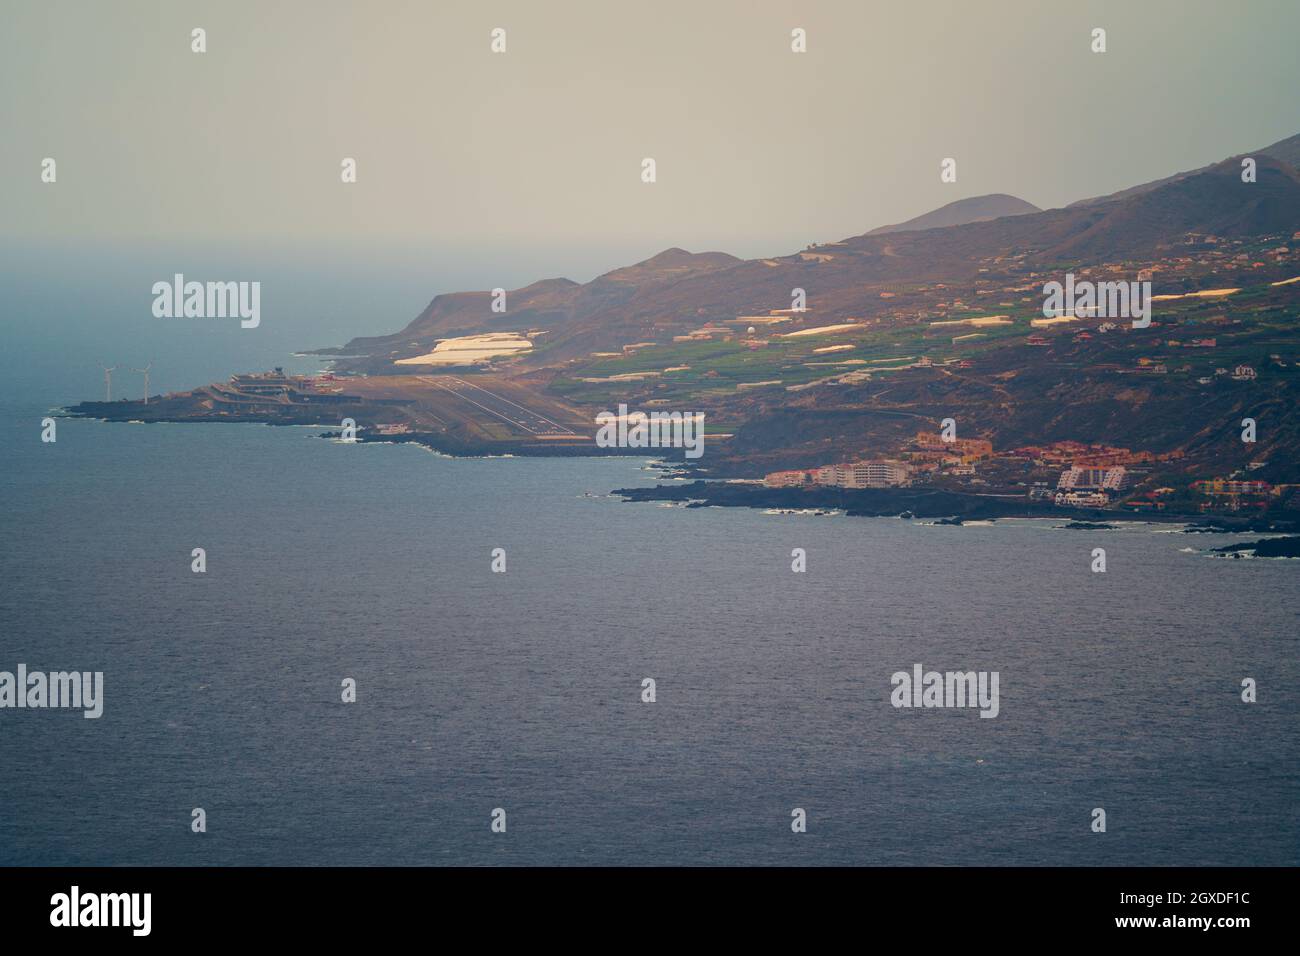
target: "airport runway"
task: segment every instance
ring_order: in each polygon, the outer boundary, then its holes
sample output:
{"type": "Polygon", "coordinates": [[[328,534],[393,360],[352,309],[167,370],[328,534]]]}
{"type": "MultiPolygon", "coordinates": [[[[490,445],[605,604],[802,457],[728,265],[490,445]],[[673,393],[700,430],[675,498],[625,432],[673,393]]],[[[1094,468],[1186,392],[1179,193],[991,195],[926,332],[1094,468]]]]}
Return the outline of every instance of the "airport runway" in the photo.
{"type": "Polygon", "coordinates": [[[571,429],[496,392],[477,384],[453,375],[418,375],[420,381],[445,390],[478,409],[530,435],[539,436],[568,436],[574,434],[571,429]]]}

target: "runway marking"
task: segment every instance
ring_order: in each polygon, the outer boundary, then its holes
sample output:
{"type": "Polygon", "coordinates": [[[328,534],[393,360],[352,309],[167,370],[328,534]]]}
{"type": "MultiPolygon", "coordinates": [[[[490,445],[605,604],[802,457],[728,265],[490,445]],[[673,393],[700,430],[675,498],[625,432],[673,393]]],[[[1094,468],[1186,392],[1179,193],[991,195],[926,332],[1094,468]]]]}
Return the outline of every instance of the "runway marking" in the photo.
{"type": "Polygon", "coordinates": [[[416,406],[419,407],[420,414],[431,418],[440,425],[445,427],[449,427],[447,422],[433,412],[421,406],[416,406]]]}
{"type": "Polygon", "coordinates": [[[497,411],[487,407],[455,389],[430,377],[422,377],[423,380],[444,390],[481,409],[513,426],[523,429],[536,436],[538,432],[521,422],[516,421],[497,411]]]}
{"type": "Polygon", "coordinates": [[[476,388],[501,401],[520,409],[535,418],[566,434],[571,432],[570,430],[535,411],[519,404],[505,397],[474,383],[466,382],[455,376],[447,376],[458,383],[467,387],[476,388]]]}

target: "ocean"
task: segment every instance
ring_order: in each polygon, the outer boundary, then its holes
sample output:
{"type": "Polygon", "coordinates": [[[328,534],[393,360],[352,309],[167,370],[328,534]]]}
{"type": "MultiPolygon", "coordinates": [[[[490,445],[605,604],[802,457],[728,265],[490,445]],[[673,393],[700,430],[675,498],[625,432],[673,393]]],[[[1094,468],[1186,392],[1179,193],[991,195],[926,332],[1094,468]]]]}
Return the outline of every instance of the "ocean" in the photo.
{"type": "MultiPolygon", "coordinates": [[[[39,440],[49,408],[103,395],[99,362],[152,366],[154,388],[181,388],[272,365],[316,367],[291,352],[400,327],[436,293],[476,283],[466,268],[295,262],[239,273],[255,253],[234,251],[226,273],[159,250],[102,256],[6,258],[0,400],[5,455],[0,473],[0,670],[103,671],[103,716],[89,721],[78,710],[0,709],[0,865],[766,864],[1293,865],[1300,861],[1300,780],[1294,734],[1300,712],[1300,565],[1289,561],[1213,559],[1183,550],[1247,539],[1131,524],[1115,531],[1061,531],[1052,520],[948,528],[912,521],[625,504],[607,492],[657,480],[644,459],[450,459],[410,445],[347,445],[317,438],[320,429],[224,424],[135,425],[59,419],[55,444],[39,440]],[[148,288],[178,270],[201,278],[264,279],[262,328],[253,331],[153,319],[148,288]],[[890,676],[920,663],[927,669],[998,672],[999,716],[983,720],[976,709],[895,709],[890,676]],[[1107,549],[1107,573],[1089,571],[1094,547],[1107,549]],[[1242,679],[1257,681],[1258,702],[1242,703],[1242,679]],[[791,572],[793,548],[806,550],[807,573],[791,572]],[[191,572],[192,549],[206,550],[206,573],[191,572]],[[807,833],[791,832],[793,809],[806,811],[807,833]],[[491,571],[494,548],[505,549],[506,573],[491,571]],[[1094,808],[1106,810],[1106,833],[1092,832],[1094,808]],[[191,831],[194,808],[205,811],[206,833],[191,831]],[[355,680],[356,702],[342,702],[343,680],[355,680]],[[655,680],[655,702],[642,702],[643,679],[655,680]],[[505,810],[506,832],[490,828],[495,809],[505,810]]],[[[141,376],[118,371],[114,389],[136,390],[141,376]]]]}

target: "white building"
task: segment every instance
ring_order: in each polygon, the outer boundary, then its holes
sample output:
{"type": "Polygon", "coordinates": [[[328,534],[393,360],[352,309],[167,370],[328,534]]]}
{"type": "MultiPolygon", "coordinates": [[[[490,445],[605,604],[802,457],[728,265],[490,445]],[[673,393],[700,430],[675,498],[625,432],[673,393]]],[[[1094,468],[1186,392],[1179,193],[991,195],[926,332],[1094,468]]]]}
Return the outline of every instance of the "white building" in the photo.
{"type": "Polygon", "coordinates": [[[1055,505],[1060,506],[1083,507],[1101,507],[1109,504],[1109,498],[1101,492],[1083,491],[1072,491],[1067,493],[1058,492],[1055,498],[1055,505]]]}
{"type": "Polygon", "coordinates": [[[865,460],[854,462],[823,466],[814,473],[816,483],[854,489],[897,486],[906,484],[910,481],[911,467],[904,462],[892,460],[865,460]]]}

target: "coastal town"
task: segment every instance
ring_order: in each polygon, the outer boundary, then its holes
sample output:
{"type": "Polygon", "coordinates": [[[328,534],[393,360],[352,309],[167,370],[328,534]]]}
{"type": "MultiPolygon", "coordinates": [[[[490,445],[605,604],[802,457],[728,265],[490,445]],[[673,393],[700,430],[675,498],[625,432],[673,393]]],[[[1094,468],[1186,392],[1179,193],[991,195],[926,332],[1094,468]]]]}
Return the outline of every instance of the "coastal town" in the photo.
{"type": "Polygon", "coordinates": [[[1290,509],[1300,508],[1300,483],[1275,484],[1233,476],[1192,481],[1182,493],[1175,487],[1156,487],[1138,493],[1133,490],[1159,463],[1181,457],[1180,452],[1163,455],[1067,440],[1044,446],[1028,446],[997,453],[988,439],[946,439],[937,433],[919,432],[895,458],[862,459],[804,469],[790,469],[766,473],[762,483],[766,488],[805,488],[833,487],[852,489],[912,487],[918,485],[1002,496],[1022,495],[1030,501],[1048,502],[1063,508],[1115,509],[1137,513],[1159,511],[1190,496],[1198,512],[1263,512],[1280,503],[1290,509]]]}

